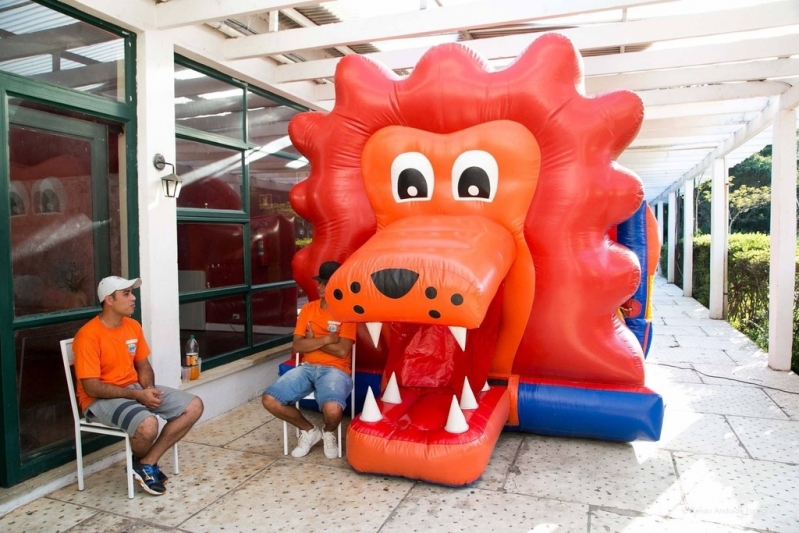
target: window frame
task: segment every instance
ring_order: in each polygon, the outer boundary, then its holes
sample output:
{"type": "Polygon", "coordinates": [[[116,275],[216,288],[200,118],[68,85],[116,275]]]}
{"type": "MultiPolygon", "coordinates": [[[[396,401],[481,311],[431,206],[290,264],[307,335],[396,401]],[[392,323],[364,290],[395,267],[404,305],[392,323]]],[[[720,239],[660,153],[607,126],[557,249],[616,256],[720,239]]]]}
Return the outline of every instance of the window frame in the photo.
{"type": "MultiPolygon", "coordinates": [[[[242,130],[241,140],[176,124],[176,139],[180,139],[240,151],[242,155],[242,210],[205,209],[177,207],[176,224],[192,223],[241,224],[244,268],[244,284],[179,293],[179,304],[203,302],[222,297],[243,296],[245,301],[245,313],[244,320],[246,347],[216,355],[212,358],[203,360],[203,369],[211,369],[259,352],[291,342],[293,333],[258,343],[254,343],[252,300],[252,294],[298,286],[295,280],[290,280],[256,285],[252,283],[251,248],[248,244],[251,239],[250,186],[248,156],[248,151],[257,150],[261,147],[249,141],[248,98],[250,92],[301,112],[310,110],[296,103],[240,80],[223,74],[213,69],[176,53],[174,60],[176,65],[197,71],[211,78],[242,89],[242,130]]],[[[302,157],[279,150],[269,155],[292,161],[298,160],[302,157]]]]}
{"type": "MultiPolygon", "coordinates": [[[[10,157],[7,136],[10,128],[9,111],[9,98],[18,98],[69,111],[79,112],[85,115],[117,122],[124,128],[125,160],[119,162],[126,167],[127,195],[124,206],[127,211],[127,270],[130,277],[139,277],[139,223],[138,202],[136,94],[136,34],[54,0],[33,0],[38,4],[114,34],[124,39],[125,99],[121,101],[99,96],[5,72],[0,72],[0,147],[0,171],[5,174],[10,157]]],[[[9,487],[40,473],[74,460],[74,446],[51,445],[25,457],[21,457],[19,405],[17,395],[16,332],[21,330],[76,321],[87,321],[99,313],[101,307],[95,306],[46,314],[15,316],[12,283],[0,283],[0,399],[0,427],[4,428],[0,441],[3,457],[0,461],[0,486],[9,487]]],[[[0,271],[12,276],[11,230],[9,226],[0,228],[0,251],[0,271]]],[[[99,438],[85,442],[84,451],[89,453],[110,444],[111,439],[99,438]]],[[[10,188],[9,175],[0,180],[0,197],[8,198],[10,188]]],[[[9,220],[10,203],[0,201],[0,221],[9,220]]],[[[134,316],[140,320],[140,310],[134,316]]]]}

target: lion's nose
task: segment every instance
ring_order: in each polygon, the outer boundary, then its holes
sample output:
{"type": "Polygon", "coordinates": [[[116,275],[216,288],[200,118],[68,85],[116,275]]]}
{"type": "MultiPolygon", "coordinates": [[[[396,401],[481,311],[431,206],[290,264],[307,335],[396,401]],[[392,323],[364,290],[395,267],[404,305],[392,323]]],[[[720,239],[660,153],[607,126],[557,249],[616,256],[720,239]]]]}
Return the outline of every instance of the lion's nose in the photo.
{"type": "Polygon", "coordinates": [[[419,274],[411,270],[398,268],[392,268],[378,271],[372,274],[371,278],[375,286],[381,294],[393,299],[398,299],[406,295],[417,281],[419,274]]]}

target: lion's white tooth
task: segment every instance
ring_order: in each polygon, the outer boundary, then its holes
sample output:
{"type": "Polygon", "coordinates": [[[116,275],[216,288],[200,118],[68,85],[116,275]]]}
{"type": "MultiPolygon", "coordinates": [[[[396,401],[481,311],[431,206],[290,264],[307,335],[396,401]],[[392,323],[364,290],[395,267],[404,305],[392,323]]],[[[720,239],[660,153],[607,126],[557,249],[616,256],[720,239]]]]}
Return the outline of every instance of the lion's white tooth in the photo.
{"type": "Polygon", "coordinates": [[[449,325],[449,329],[452,333],[462,351],[465,351],[466,341],[466,327],[450,326],[449,325]]]}
{"type": "Polygon", "coordinates": [[[469,383],[468,377],[465,377],[464,382],[460,403],[460,408],[463,410],[472,410],[477,408],[478,404],[469,383]]]}
{"type": "Polygon", "coordinates": [[[487,380],[486,381],[484,385],[481,390],[481,392],[486,392],[490,390],[490,387],[487,380]]]}
{"type": "Polygon", "coordinates": [[[382,328],[382,322],[367,322],[366,325],[373,343],[376,348],[378,345],[382,328]]]}
{"type": "Polygon", "coordinates": [[[395,374],[393,371],[385,390],[382,395],[381,399],[384,403],[397,404],[401,404],[402,401],[395,374]]]}
{"type": "Polygon", "coordinates": [[[454,394],[453,396],[447,422],[445,428],[446,431],[453,434],[458,434],[466,432],[469,428],[463,413],[458,404],[457,398],[454,394]]]}
{"type": "Polygon", "coordinates": [[[371,423],[380,421],[383,417],[378,406],[373,393],[371,387],[368,387],[367,393],[363,409],[361,415],[361,421],[371,423]]]}

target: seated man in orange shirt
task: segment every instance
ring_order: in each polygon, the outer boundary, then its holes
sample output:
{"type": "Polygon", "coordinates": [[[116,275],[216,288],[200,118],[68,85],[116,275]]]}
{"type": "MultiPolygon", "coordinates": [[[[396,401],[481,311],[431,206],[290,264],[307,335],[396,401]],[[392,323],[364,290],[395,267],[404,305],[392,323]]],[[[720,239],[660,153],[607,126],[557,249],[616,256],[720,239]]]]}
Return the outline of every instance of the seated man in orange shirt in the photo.
{"type": "Polygon", "coordinates": [[[97,292],[102,308],[101,313],[82,327],[75,336],[73,344],[78,401],[88,420],[99,422],[124,429],[130,436],[133,458],[133,476],[148,493],[158,495],[165,493],[166,477],[156,463],[169,448],[183,437],[200,417],[203,411],[203,404],[200,398],[186,392],[155,384],[154,372],[148,358],[150,351],[139,323],[130,317],[134,312],[136,299],[132,291],[141,285],[141,279],[128,280],[117,276],[109,276],[100,281],[97,292]],[[154,414],[168,420],[159,437],[159,423],[154,414]]]}
{"type": "Polygon", "coordinates": [[[325,288],[327,282],[341,264],[329,260],[320,266],[319,275],[312,278],[318,282],[319,300],[310,302],[301,308],[293,339],[293,351],[304,354],[303,364],[287,372],[265,390],[262,396],[262,404],[274,416],[299,428],[300,434],[297,447],[290,453],[294,457],[302,457],[308,454],[315,444],[324,438],[324,453],[327,458],[335,458],[339,455],[335,431],[341,421],[348,397],[352,388],[351,369],[351,349],[356,338],[356,323],[339,324],[335,322],[325,300],[325,288]],[[293,404],[314,391],[316,400],[321,407],[324,423],[323,432],[304,417],[293,404]]]}

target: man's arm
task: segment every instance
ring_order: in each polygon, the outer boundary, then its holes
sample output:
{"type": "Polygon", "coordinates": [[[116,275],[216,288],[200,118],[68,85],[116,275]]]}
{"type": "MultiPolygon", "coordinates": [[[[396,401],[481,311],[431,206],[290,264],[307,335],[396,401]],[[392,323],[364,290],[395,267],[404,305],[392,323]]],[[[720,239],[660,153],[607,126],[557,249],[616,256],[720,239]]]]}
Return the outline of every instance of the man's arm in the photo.
{"type": "Polygon", "coordinates": [[[138,361],[134,361],[134,366],[138,375],[138,380],[143,389],[151,388],[154,387],[154,372],[148,358],[143,359],[138,361]]]}
{"type": "Polygon", "coordinates": [[[314,338],[310,326],[306,330],[306,336],[294,335],[293,340],[293,350],[303,354],[318,350],[322,351],[330,355],[341,358],[346,358],[349,354],[354,342],[349,339],[339,337],[338,333],[333,333],[320,337],[314,338]]]}
{"type": "Polygon", "coordinates": [[[99,378],[85,378],[80,380],[87,395],[97,399],[106,399],[121,398],[132,399],[141,403],[149,409],[154,409],[160,405],[162,392],[152,388],[142,390],[134,389],[130,389],[102,382],[99,378]]]}

